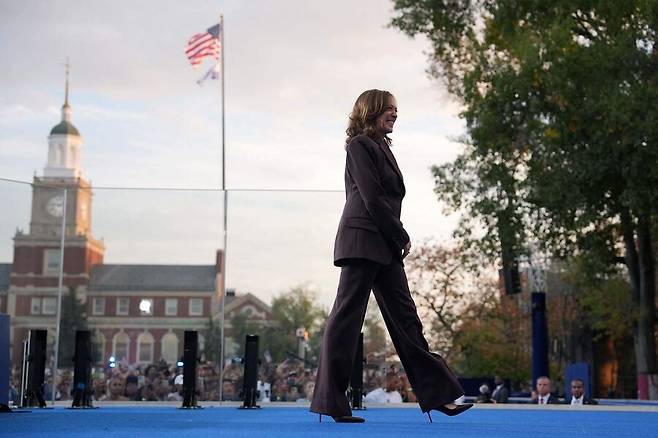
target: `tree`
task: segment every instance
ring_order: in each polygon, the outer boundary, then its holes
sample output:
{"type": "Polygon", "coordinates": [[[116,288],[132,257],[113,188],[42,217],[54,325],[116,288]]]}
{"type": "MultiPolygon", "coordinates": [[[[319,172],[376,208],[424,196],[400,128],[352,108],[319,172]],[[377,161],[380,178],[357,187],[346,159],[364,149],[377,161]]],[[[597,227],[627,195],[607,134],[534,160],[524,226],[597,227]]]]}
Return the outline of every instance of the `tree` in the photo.
{"type": "Polygon", "coordinates": [[[613,270],[615,262],[624,261],[633,305],[635,352],[638,378],[649,381],[649,398],[658,399],[658,372],[655,341],[655,261],[653,249],[658,205],[658,159],[656,115],[658,92],[658,52],[654,50],[658,31],[658,3],[650,1],[558,0],[551,2],[499,0],[459,1],[396,0],[393,25],[409,35],[426,34],[432,45],[430,73],[444,80],[450,92],[464,104],[468,131],[466,150],[455,162],[435,169],[439,197],[455,209],[465,208],[468,219],[463,221],[459,235],[472,244],[472,219],[486,225],[484,250],[500,249],[501,254],[518,252],[524,239],[533,236],[551,254],[563,257],[595,251],[607,254],[607,265],[602,272],[613,270]]]}
{"type": "Polygon", "coordinates": [[[531,335],[530,320],[522,310],[520,296],[511,296],[497,295],[489,301],[489,305],[475,311],[467,308],[454,342],[459,348],[454,365],[464,377],[478,377],[500,375],[516,383],[525,383],[530,380],[531,360],[531,335]]]}
{"type": "Polygon", "coordinates": [[[389,347],[386,330],[384,324],[383,318],[373,295],[370,296],[363,329],[364,337],[364,353],[370,362],[380,358],[383,363],[389,347]]]}
{"type": "Polygon", "coordinates": [[[303,327],[309,334],[310,356],[306,359],[313,360],[319,356],[319,348],[322,328],[320,324],[327,317],[322,309],[316,305],[315,293],[305,286],[296,286],[274,298],[272,302],[272,317],[273,323],[271,329],[267,331],[266,343],[275,362],[280,362],[284,360],[291,354],[297,354],[297,343],[296,330],[303,327]]]}
{"type": "Polygon", "coordinates": [[[220,365],[222,354],[222,348],[223,342],[220,324],[211,316],[208,318],[205,334],[206,339],[203,353],[206,359],[211,361],[216,365],[220,365]]]}
{"type": "Polygon", "coordinates": [[[461,323],[464,309],[474,301],[473,290],[465,285],[467,274],[459,250],[428,242],[417,246],[406,260],[406,268],[410,289],[417,305],[420,317],[428,329],[426,335],[432,349],[437,350],[445,357],[450,357],[453,352],[453,341],[461,323]]]}
{"type": "Polygon", "coordinates": [[[529,378],[530,348],[530,337],[529,318],[522,318],[523,311],[518,298],[501,295],[498,279],[485,275],[488,264],[475,254],[466,253],[459,249],[427,241],[416,247],[406,262],[410,287],[425,327],[426,336],[433,350],[438,350],[444,357],[448,357],[455,368],[461,375],[469,377],[480,377],[500,374],[515,381],[525,382],[529,378]]]}
{"type": "MultiPolygon", "coordinates": [[[[58,367],[73,367],[73,359],[75,352],[75,345],[76,331],[81,330],[88,330],[86,311],[85,304],[78,300],[76,287],[69,287],[69,291],[67,295],[63,297],[61,305],[61,312],[59,342],[58,367]]],[[[92,357],[96,356],[92,351],[92,357]]]]}
{"type": "MultiPolygon", "coordinates": [[[[246,335],[258,335],[260,339],[264,339],[263,335],[267,328],[255,323],[249,321],[248,315],[239,311],[231,318],[232,336],[233,340],[238,344],[238,349],[235,354],[240,357],[244,356],[246,335]]],[[[259,341],[259,347],[262,351],[262,346],[259,341]]]]}

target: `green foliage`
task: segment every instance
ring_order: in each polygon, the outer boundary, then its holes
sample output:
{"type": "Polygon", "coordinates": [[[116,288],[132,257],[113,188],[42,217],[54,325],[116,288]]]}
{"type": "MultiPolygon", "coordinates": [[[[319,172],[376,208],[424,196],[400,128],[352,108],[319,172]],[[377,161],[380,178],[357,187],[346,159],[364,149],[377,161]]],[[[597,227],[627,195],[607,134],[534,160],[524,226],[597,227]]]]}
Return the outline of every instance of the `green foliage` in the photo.
{"type": "Polygon", "coordinates": [[[264,341],[264,336],[268,328],[250,321],[248,315],[239,311],[231,318],[232,336],[233,340],[238,344],[238,349],[235,354],[240,357],[244,356],[246,335],[259,335],[259,349],[263,350],[262,338],[264,341]]]}
{"type": "Polygon", "coordinates": [[[203,353],[205,356],[206,360],[212,361],[215,365],[221,363],[222,347],[222,337],[220,324],[211,315],[208,320],[205,335],[205,339],[206,339],[203,353]]]}
{"type": "Polygon", "coordinates": [[[384,358],[388,347],[386,330],[385,329],[383,318],[373,295],[371,295],[369,299],[368,307],[364,323],[363,334],[364,332],[364,354],[370,358],[384,358]]]}
{"type": "Polygon", "coordinates": [[[303,286],[297,286],[274,298],[272,302],[272,314],[273,324],[266,334],[265,343],[268,347],[275,363],[283,361],[290,355],[297,355],[297,346],[296,329],[304,327],[309,333],[309,353],[306,360],[314,361],[318,358],[322,331],[321,323],[326,319],[326,314],[316,303],[315,293],[303,286]]]}
{"type": "Polygon", "coordinates": [[[75,352],[75,339],[77,330],[88,330],[86,311],[85,305],[77,299],[77,291],[75,287],[70,287],[68,294],[62,297],[60,327],[58,366],[68,368],[73,366],[73,359],[75,352]]]}
{"type": "MultiPolygon", "coordinates": [[[[410,36],[425,35],[432,46],[430,74],[445,81],[449,91],[465,108],[462,114],[469,129],[464,151],[454,162],[433,168],[437,194],[449,209],[464,213],[457,234],[465,247],[490,256],[508,251],[519,255],[528,239],[540,243],[549,254],[560,257],[595,254],[600,263],[596,267],[599,275],[611,274],[623,250],[636,320],[635,333],[638,372],[657,374],[655,347],[655,260],[652,251],[658,207],[658,106],[654,104],[658,98],[658,3],[654,1],[564,0],[396,0],[392,25],[410,36]],[[485,230],[476,235],[477,224],[485,230]]],[[[592,291],[621,290],[619,284],[590,282],[585,289],[592,291]]],[[[591,301],[587,308],[602,318],[612,315],[591,301]]],[[[658,398],[658,386],[654,385],[652,396],[658,398]]]]}
{"type": "Polygon", "coordinates": [[[529,319],[522,314],[515,297],[498,296],[480,313],[467,313],[455,339],[455,343],[459,346],[460,351],[456,358],[455,367],[464,377],[477,377],[499,375],[505,376],[515,382],[526,382],[530,380],[531,358],[529,319]]]}
{"type": "Polygon", "coordinates": [[[517,382],[528,381],[530,366],[530,339],[529,318],[522,314],[519,302],[511,297],[501,296],[497,279],[482,274],[476,270],[485,271],[488,265],[480,258],[472,259],[470,254],[432,242],[426,242],[416,247],[406,262],[410,288],[417,305],[425,327],[425,334],[432,349],[447,357],[460,375],[467,377],[480,377],[501,374],[517,382]]]}
{"type": "Polygon", "coordinates": [[[564,274],[564,281],[574,292],[577,307],[577,313],[575,317],[592,328],[596,333],[595,338],[606,337],[613,342],[618,342],[632,337],[633,327],[637,318],[630,295],[628,282],[618,273],[613,273],[602,275],[592,270],[589,259],[583,257],[572,258],[568,269],[564,274]]]}

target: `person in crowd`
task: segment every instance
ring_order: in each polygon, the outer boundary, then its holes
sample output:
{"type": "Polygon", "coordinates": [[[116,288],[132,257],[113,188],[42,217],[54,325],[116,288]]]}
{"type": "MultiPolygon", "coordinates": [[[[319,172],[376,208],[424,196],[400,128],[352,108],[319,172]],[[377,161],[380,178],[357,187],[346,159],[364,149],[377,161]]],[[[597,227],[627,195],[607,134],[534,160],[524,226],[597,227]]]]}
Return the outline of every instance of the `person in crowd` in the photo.
{"type": "Polygon", "coordinates": [[[182,393],[183,385],[183,375],[179,373],[174,379],[174,384],[171,388],[166,400],[169,401],[182,401],[183,399],[182,393]]]}
{"type": "Polygon", "coordinates": [[[403,402],[416,403],[417,399],[405,372],[400,374],[401,384],[401,393],[403,402]]]}
{"type": "Polygon", "coordinates": [[[140,401],[139,390],[139,383],[138,385],[139,380],[136,375],[131,374],[126,377],[125,382],[124,396],[129,400],[134,401],[140,401]]]}
{"type": "Polygon", "coordinates": [[[51,400],[53,396],[53,391],[55,391],[55,400],[59,400],[59,394],[56,388],[53,383],[53,379],[48,369],[45,374],[46,378],[44,383],[42,387],[42,393],[44,400],[51,400]]]}
{"type": "Polygon", "coordinates": [[[238,393],[235,386],[233,381],[228,379],[224,379],[222,383],[222,399],[225,401],[238,401],[238,393]]]}
{"type": "Polygon", "coordinates": [[[509,395],[509,390],[505,386],[503,379],[499,376],[497,374],[494,378],[494,384],[496,385],[492,393],[492,398],[495,403],[508,403],[509,395]]]}
{"type": "Polygon", "coordinates": [[[144,401],[157,401],[157,400],[153,386],[154,385],[150,383],[146,383],[140,387],[139,392],[139,400],[144,401]]]}
{"type": "Polygon", "coordinates": [[[94,379],[92,383],[93,389],[93,399],[97,401],[104,399],[108,396],[107,393],[107,378],[103,375],[94,379]]]}
{"type": "Polygon", "coordinates": [[[125,380],[119,375],[114,375],[110,380],[108,386],[108,394],[100,399],[103,401],[128,401],[128,397],[124,396],[125,390],[125,380]]]}
{"type": "Polygon", "coordinates": [[[289,386],[289,389],[287,395],[287,401],[292,402],[296,402],[299,398],[300,400],[300,393],[298,387],[295,385],[291,386],[289,386]]]}
{"type": "Polygon", "coordinates": [[[559,404],[558,398],[551,393],[551,383],[550,379],[546,376],[542,376],[537,378],[536,385],[537,398],[530,403],[542,405],[549,404],[559,404]]]}
{"type": "Polygon", "coordinates": [[[373,290],[399,357],[416,393],[421,410],[428,413],[434,409],[451,416],[459,414],[470,408],[472,404],[456,405],[454,401],[465,393],[444,359],[430,350],[422,331],[422,325],[408,287],[403,260],[409,254],[411,245],[409,236],[400,220],[401,206],[405,191],[402,175],[391,149],[392,143],[389,137],[397,118],[397,101],[389,91],[367,90],[358,97],[349,118],[346,143],[345,189],[346,200],[335,241],[334,264],[342,268],[335,302],[326,323],[314,394],[310,411],[330,416],[337,422],[358,423],[366,420],[352,415],[346,393],[355,357],[357,341],[362,327],[371,290],[373,290]]]}
{"type": "Polygon", "coordinates": [[[585,387],[584,382],[581,378],[576,378],[571,381],[571,392],[572,396],[571,398],[570,405],[574,406],[589,405],[596,405],[599,403],[596,400],[586,397],[585,392],[585,387]]]}
{"type": "Polygon", "coordinates": [[[482,384],[479,388],[479,394],[476,399],[476,403],[494,403],[493,399],[492,399],[490,390],[489,386],[485,383],[486,384],[482,384]]]}
{"type": "Polygon", "coordinates": [[[402,403],[403,400],[399,390],[401,386],[401,380],[397,373],[389,372],[386,377],[386,384],[385,388],[378,388],[366,394],[364,401],[370,403],[402,403]]]}
{"type": "Polygon", "coordinates": [[[168,379],[163,377],[161,378],[156,378],[154,385],[155,395],[158,401],[166,401],[168,396],[170,392],[170,385],[168,379]]]}
{"type": "Polygon", "coordinates": [[[306,400],[311,400],[312,398],[315,385],[315,381],[310,379],[305,383],[304,388],[304,393],[306,400]]]}

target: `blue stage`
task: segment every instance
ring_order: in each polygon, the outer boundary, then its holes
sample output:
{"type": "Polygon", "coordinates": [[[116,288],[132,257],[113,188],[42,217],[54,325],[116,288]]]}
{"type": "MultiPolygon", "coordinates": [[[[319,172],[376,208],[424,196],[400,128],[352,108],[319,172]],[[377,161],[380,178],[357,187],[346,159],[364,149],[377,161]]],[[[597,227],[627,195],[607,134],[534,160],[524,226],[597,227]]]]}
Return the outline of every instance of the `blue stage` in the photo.
{"type": "Polygon", "coordinates": [[[658,411],[654,408],[643,411],[625,407],[614,410],[610,407],[599,407],[571,409],[567,406],[553,407],[527,406],[519,409],[513,405],[490,407],[477,406],[461,416],[450,418],[435,411],[432,424],[417,408],[374,407],[355,413],[366,418],[365,424],[337,424],[327,417],[320,424],[317,416],[308,412],[307,407],[284,407],[268,406],[260,410],[238,410],[234,406],[208,407],[201,410],[181,410],[171,406],[106,406],[92,410],[72,410],[58,406],[53,409],[34,409],[28,413],[0,414],[0,435],[19,437],[36,436],[58,437],[123,436],[138,437],[155,436],[159,438],[172,437],[295,437],[332,436],[387,437],[419,437],[423,436],[472,438],[495,437],[531,437],[536,435],[559,437],[585,436],[592,437],[658,437],[658,411]]]}

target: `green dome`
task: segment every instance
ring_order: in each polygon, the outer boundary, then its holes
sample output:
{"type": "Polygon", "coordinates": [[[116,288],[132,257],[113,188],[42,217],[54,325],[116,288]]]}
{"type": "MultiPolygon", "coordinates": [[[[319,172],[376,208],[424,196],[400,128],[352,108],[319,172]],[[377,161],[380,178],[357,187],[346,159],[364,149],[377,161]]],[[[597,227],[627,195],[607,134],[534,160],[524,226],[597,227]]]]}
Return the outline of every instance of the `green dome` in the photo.
{"type": "Polygon", "coordinates": [[[63,121],[51,129],[50,135],[59,134],[71,135],[80,136],[79,131],[69,121],[63,121]]]}

